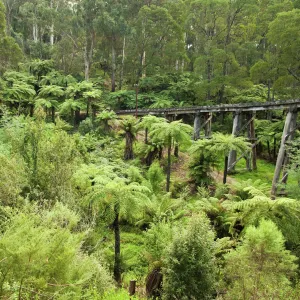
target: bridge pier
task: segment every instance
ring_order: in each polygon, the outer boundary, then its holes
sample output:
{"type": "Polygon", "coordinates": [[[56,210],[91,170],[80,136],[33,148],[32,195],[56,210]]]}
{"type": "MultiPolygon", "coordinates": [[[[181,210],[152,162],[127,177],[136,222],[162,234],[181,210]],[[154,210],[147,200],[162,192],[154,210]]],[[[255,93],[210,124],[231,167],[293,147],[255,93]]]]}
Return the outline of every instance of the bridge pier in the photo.
{"type": "MultiPolygon", "coordinates": [[[[233,126],[232,133],[233,136],[237,136],[240,130],[241,126],[242,116],[241,111],[236,111],[234,114],[233,126]]],[[[234,164],[237,159],[237,154],[235,150],[231,150],[228,157],[228,171],[230,172],[234,171],[235,167],[234,164]]]]}
{"type": "Polygon", "coordinates": [[[201,122],[200,121],[200,113],[196,113],[195,115],[194,122],[194,134],[193,138],[195,141],[199,139],[200,137],[201,122]]]}
{"type": "Polygon", "coordinates": [[[206,138],[210,138],[211,137],[212,129],[211,131],[212,121],[212,113],[210,112],[205,114],[205,136],[206,138]]]}
{"type": "Polygon", "coordinates": [[[275,170],[273,179],[272,184],[271,194],[274,198],[276,195],[277,185],[280,177],[280,173],[285,159],[286,151],[286,142],[288,139],[291,141],[293,137],[296,126],[297,114],[297,108],[293,107],[290,107],[286,117],[285,123],[284,127],[280,146],[277,158],[275,170]]]}
{"type": "Polygon", "coordinates": [[[247,132],[248,139],[252,145],[252,150],[249,156],[248,158],[247,156],[247,169],[250,170],[256,170],[257,168],[257,161],[256,144],[255,127],[254,122],[256,113],[254,112],[247,114],[247,121],[248,125],[247,132]]]}

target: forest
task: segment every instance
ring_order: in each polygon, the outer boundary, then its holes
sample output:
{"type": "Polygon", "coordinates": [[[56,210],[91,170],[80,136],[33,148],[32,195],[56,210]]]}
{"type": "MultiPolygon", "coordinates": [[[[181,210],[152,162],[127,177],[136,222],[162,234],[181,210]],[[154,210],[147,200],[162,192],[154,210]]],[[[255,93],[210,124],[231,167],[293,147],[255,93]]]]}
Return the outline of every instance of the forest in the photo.
{"type": "Polygon", "coordinates": [[[300,89],[300,0],[0,0],[0,168],[0,299],[64,299],[135,300],[152,299],[202,300],[206,299],[227,300],[300,299],[300,132],[297,123],[300,89]],[[208,114],[184,113],[185,109],[193,107],[236,107],[246,105],[250,111],[214,111],[208,114]],[[282,107],[255,111],[250,108],[279,103],[282,107]],[[178,109],[181,113],[167,114],[170,109],[178,109]],[[295,103],[290,108],[283,103],[295,103]]]}

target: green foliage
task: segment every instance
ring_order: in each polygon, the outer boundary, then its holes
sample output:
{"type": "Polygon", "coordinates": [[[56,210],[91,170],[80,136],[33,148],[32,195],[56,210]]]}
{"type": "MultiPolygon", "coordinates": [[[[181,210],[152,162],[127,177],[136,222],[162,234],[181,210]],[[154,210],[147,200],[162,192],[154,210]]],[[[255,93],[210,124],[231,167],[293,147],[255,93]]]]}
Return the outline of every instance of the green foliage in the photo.
{"type": "Polygon", "coordinates": [[[26,175],[26,170],[24,162],[21,158],[17,156],[13,156],[2,154],[0,154],[0,163],[2,170],[0,177],[0,202],[2,206],[8,206],[6,205],[17,207],[22,203],[22,199],[21,194],[23,190],[27,187],[28,183],[28,179],[26,175]]]}
{"type": "Polygon", "coordinates": [[[149,229],[144,233],[145,239],[145,248],[144,252],[145,258],[149,264],[151,268],[163,267],[164,263],[164,259],[166,258],[166,250],[168,246],[172,241],[175,233],[172,227],[170,222],[162,221],[157,223],[152,223],[149,229]]]}
{"type": "Polygon", "coordinates": [[[90,257],[85,254],[80,250],[83,237],[81,233],[72,233],[70,230],[76,225],[78,217],[64,206],[58,205],[51,211],[46,211],[42,212],[35,210],[26,214],[22,213],[14,215],[6,226],[6,231],[2,234],[0,244],[1,283],[0,290],[1,297],[17,297],[21,298],[32,297],[36,297],[36,295],[47,295],[47,297],[75,297],[79,295],[83,297],[89,294],[89,290],[96,289],[95,293],[101,295],[111,284],[111,280],[105,268],[96,258],[90,257]]]}
{"type": "Polygon", "coordinates": [[[239,224],[246,227],[252,225],[258,225],[259,221],[264,218],[267,219],[272,220],[284,235],[287,241],[293,244],[297,244],[299,240],[299,216],[300,202],[294,199],[284,198],[277,198],[276,200],[272,200],[264,193],[262,189],[249,186],[243,189],[252,196],[246,200],[237,202],[226,201],[222,204],[229,212],[229,216],[228,220],[231,227],[230,232],[234,233],[235,225],[239,224]]]}
{"type": "Polygon", "coordinates": [[[71,136],[64,131],[65,122],[58,120],[56,124],[47,124],[41,119],[34,121],[30,119],[15,118],[4,127],[4,140],[13,155],[20,155],[23,159],[27,178],[30,185],[30,197],[36,199],[47,199],[53,201],[57,200],[64,201],[69,201],[72,197],[71,179],[75,168],[76,163],[81,161],[85,152],[84,146],[80,150],[80,142],[77,135],[71,136]]]}
{"type": "Polygon", "coordinates": [[[162,182],[164,179],[164,174],[158,161],[155,161],[150,167],[147,173],[147,177],[151,184],[153,192],[157,193],[158,192],[159,192],[162,182]]]}
{"type": "Polygon", "coordinates": [[[226,266],[225,271],[226,277],[230,283],[229,288],[224,298],[227,299],[238,299],[242,294],[245,299],[270,299],[270,297],[276,299],[285,299],[289,293],[291,284],[290,280],[296,268],[295,261],[296,257],[292,255],[285,249],[283,236],[274,223],[269,220],[262,220],[257,227],[251,226],[247,229],[241,244],[236,249],[225,255],[226,266]]]}
{"type": "Polygon", "coordinates": [[[184,229],[179,230],[176,234],[169,248],[165,262],[164,274],[163,293],[163,299],[173,299],[174,297],[178,299],[191,299],[196,298],[207,299],[211,299],[214,291],[216,280],[216,269],[214,259],[214,234],[211,229],[207,218],[202,214],[191,217],[188,226],[184,229]]]}

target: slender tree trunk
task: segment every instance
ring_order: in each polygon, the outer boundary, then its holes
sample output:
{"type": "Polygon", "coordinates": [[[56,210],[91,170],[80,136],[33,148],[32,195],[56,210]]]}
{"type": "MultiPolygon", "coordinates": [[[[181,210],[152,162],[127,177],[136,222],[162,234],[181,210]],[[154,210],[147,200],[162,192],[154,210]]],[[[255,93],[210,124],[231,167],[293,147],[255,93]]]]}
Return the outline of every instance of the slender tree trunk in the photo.
{"type": "Polygon", "coordinates": [[[120,75],[119,90],[123,89],[122,88],[123,82],[124,69],[125,55],[125,53],[126,39],[125,35],[123,41],[122,57],[121,68],[120,75]]]}
{"type": "Polygon", "coordinates": [[[11,9],[8,4],[8,1],[4,1],[6,5],[5,4],[6,10],[5,9],[6,21],[6,32],[7,36],[11,36],[11,9]]]}
{"type": "Polygon", "coordinates": [[[85,76],[85,80],[88,81],[89,79],[90,74],[90,70],[92,63],[93,52],[94,40],[94,33],[86,33],[86,41],[84,54],[84,58],[85,76]]]}
{"type": "Polygon", "coordinates": [[[37,43],[38,41],[38,27],[36,23],[34,23],[33,26],[33,39],[34,43],[37,43]]]}
{"type": "Polygon", "coordinates": [[[148,144],[148,128],[145,128],[145,144],[148,144]]]}
{"type": "Polygon", "coordinates": [[[274,137],[273,152],[273,158],[275,162],[277,154],[276,151],[277,153],[276,148],[277,144],[276,139],[276,137],[274,137]]]}
{"type": "Polygon", "coordinates": [[[172,146],[171,139],[169,139],[168,148],[168,155],[167,172],[166,189],[167,192],[169,192],[170,188],[170,183],[171,167],[171,148],[172,146]]]}
{"type": "MultiPolygon", "coordinates": [[[[50,42],[51,48],[54,44],[54,24],[52,19],[52,23],[50,27],[50,42]]],[[[53,0],[50,1],[50,7],[52,11],[53,8],[53,0]]]]}
{"type": "Polygon", "coordinates": [[[146,63],[146,51],[143,52],[142,63],[142,78],[146,77],[146,67],[145,69],[146,63]]]}
{"type": "Polygon", "coordinates": [[[90,108],[91,104],[91,99],[89,99],[91,98],[87,99],[87,104],[86,113],[86,117],[89,117],[90,108]]]}
{"type": "Polygon", "coordinates": [[[159,152],[158,159],[161,160],[163,156],[163,147],[159,146],[159,152]]]}
{"type": "Polygon", "coordinates": [[[92,104],[91,106],[92,114],[92,121],[94,122],[96,118],[96,106],[92,104]]]}
{"type": "Polygon", "coordinates": [[[272,156],[271,152],[270,143],[271,142],[267,141],[267,148],[268,152],[269,160],[272,161],[272,156]]]}
{"type": "Polygon", "coordinates": [[[177,159],[179,156],[179,146],[176,142],[174,149],[174,155],[177,159]]]}
{"type": "Polygon", "coordinates": [[[51,107],[51,114],[52,122],[55,123],[55,107],[51,107]]]}
{"type": "Polygon", "coordinates": [[[115,79],[116,63],[116,55],[114,42],[114,38],[112,38],[112,66],[111,83],[111,92],[115,92],[115,79]]]}
{"type": "Polygon", "coordinates": [[[119,216],[118,207],[115,207],[115,217],[113,225],[114,229],[115,245],[115,249],[114,268],[114,278],[115,280],[118,284],[119,286],[121,283],[121,266],[120,247],[120,233],[119,220],[119,216]]]}
{"type": "MultiPolygon", "coordinates": [[[[207,80],[210,85],[211,79],[211,62],[208,58],[207,63],[207,80]]],[[[211,96],[210,90],[210,86],[209,85],[207,92],[207,100],[210,100],[211,96]]]]}
{"type": "Polygon", "coordinates": [[[228,168],[228,156],[225,156],[224,165],[224,169],[223,180],[223,184],[226,184],[227,180],[228,168]]]}
{"type": "Polygon", "coordinates": [[[32,104],[30,104],[30,117],[33,117],[34,113],[34,105],[32,104]]]}

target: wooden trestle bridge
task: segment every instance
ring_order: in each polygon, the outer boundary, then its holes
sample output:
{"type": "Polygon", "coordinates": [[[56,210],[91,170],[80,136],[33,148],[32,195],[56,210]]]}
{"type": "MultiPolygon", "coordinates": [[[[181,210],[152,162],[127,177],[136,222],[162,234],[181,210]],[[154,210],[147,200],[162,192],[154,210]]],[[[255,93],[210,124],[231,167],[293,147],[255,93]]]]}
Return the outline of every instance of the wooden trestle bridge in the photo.
{"type": "MultiPolygon", "coordinates": [[[[150,114],[155,115],[162,115],[171,120],[180,115],[194,115],[194,140],[200,139],[200,132],[204,127],[205,137],[208,138],[211,136],[211,126],[213,113],[233,113],[233,123],[232,134],[238,136],[243,130],[247,128],[247,132],[248,140],[253,144],[249,152],[253,155],[250,155],[251,159],[247,158],[247,169],[256,169],[256,147],[259,142],[256,138],[255,133],[255,128],[254,123],[256,112],[261,111],[283,110],[287,111],[280,147],[278,153],[274,175],[272,183],[271,195],[275,196],[278,183],[286,183],[288,176],[285,168],[289,162],[286,150],[286,143],[291,141],[294,137],[297,126],[297,113],[300,107],[300,99],[290,100],[260,103],[228,104],[209,106],[200,106],[173,108],[156,108],[125,110],[115,111],[119,115],[131,115],[142,116],[150,114]],[[282,179],[280,181],[280,174],[283,169],[282,179]]],[[[238,159],[235,151],[231,151],[229,155],[228,170],[232,171],[237,163],[241,158],[246,157],[245,153],[238,159]]]]}

